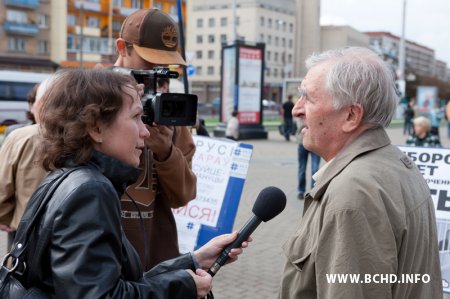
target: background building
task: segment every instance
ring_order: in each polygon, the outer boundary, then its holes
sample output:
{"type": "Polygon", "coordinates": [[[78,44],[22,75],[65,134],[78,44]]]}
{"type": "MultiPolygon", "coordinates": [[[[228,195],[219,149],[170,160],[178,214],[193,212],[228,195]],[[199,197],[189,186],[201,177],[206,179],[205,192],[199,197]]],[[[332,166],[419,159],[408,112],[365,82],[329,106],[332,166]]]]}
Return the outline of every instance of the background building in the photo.
{"type": "MultiPolygon", "coordinates": [[[[2,0],[0,4],[0,67],[4,69],[33,71],[40,72],[52,72],[59,67],[92,67],[98,63],[109,65],[115,61],[116,57],[114,42],[119,35],[122,22],[129,15],[137,9],[155,7],[167,12],[173,18],[178,21],[176,0],[2,0]]],[[[185,15],[185,1],[182,1],[183,15],[185,15]]]]}
{"type": "Polygon", "coordinates": [[[191,77],[192,83],[192,92],[199,96],[199,100],[209,102],[220,96],[221,49],[223,44],[232,43],[234,38],[251,42],[265,42],[265,76],[264,97],[280,102],[282,82],[284,78],[293,76],[295,45],[295,36],[296,4],[295,0],[282,0],[274,2],[267,0],[246,0],[236,1],[236,20],[234,16],[232,1],[226,0],[209,1],[205,0],[190,0],[187,7],[188,22],[187,27],[187,50],[190,54],[190,61],[196,68],[195,74],[191,77]]]}
{"type": "Polygon", "coordinates": [[[321,51],[333,49],[337,49],[351,46],[364,47],[369,48],[370,46],[369,36],[349,26],[321,26],[321,51]]]}

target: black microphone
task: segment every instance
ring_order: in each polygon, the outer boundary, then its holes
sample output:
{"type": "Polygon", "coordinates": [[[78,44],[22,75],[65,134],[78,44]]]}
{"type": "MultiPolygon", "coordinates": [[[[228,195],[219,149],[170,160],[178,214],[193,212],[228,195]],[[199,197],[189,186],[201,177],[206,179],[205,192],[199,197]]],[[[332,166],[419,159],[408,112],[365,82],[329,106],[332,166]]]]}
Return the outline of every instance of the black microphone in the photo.
{"type": "Polygon", "coordinates": [[[223,250],[212,266],[207,272],[213,277],[226,262],[228,260],[231,249],[241,247],[242,242],[248,239],[248,238],[262,221],[267,222],[283,211],[286,205],[286,195],[279,188],[273,187],[267,187],[259,193],[252,210],[253,214],[254,214],[240,230],[236,239],[223,250]]]}

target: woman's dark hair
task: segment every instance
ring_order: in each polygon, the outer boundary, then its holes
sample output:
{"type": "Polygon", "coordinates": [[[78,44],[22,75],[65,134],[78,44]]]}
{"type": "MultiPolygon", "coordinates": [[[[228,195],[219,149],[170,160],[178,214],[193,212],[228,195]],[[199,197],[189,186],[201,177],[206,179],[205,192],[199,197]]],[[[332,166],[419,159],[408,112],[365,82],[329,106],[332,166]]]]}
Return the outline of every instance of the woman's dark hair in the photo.
{"type": "Polygon", "coordinates": [[[83,164],[91,158],[94,148],[94,142],[88,133],[88,129],[100,124],[109,125],[113,122],[123,105],[124,87],[129,86],[136,88],[136,83],[133,77],[117,73],[110,70],[101,69],[92,70],[74,69],[60,72],[51,80],[49,88],[42,98],[43,106],[41,111],[42,119],[41,126],[44,139],[43,165],[46,170],[63,167],[68,159],[77,164],[83,164]]]}

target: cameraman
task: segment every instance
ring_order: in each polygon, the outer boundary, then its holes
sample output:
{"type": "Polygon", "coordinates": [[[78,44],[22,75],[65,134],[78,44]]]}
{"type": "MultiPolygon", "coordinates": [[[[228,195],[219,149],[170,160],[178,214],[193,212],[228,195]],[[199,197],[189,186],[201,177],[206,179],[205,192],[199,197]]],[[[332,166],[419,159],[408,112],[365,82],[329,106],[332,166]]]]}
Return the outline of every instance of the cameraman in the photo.
{"type": "MultiPolygon", "coordinates": [[[[143,267],[148,270],[160,262],[175,257],[179,255],[176,224],[171,209],[183,206],[196,197],[196,177],[192,170],[192,160],[195,150],[195,145],[187,127],[170,127],[155,124],[146,127],[150,132],[150,136],[145,139],[146,149],[141,156],[140,166],[144,171],[136,182],[128,188],[126,194],[121,198],[122,216],[122,223],[126,236],[139,254],[143,267]]],[[[119,56],[115,64],[116,67],[151,70],[156,66],[179,65],[185,65],[185,62],[177,51],[178,43],[178,32],[176,24],[167,14],[157,9],[141,9],[128,16],[122,25],[120,36],[116,41],[116,46],[119,56]]]]}

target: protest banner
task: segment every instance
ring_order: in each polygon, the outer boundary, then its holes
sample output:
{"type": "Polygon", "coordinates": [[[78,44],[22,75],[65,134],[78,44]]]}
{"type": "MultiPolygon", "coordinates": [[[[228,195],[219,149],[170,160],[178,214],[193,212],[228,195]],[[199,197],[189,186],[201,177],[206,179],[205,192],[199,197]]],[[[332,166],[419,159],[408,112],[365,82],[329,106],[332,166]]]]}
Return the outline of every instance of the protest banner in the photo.
{"type": "Polygon", "coordinates": [[[437,231],[438,235],[439,251],[442,275],[443,291],[450,294],[450,246],[449,242],[450,236],[450,149],[446,148],[415,147],[399,146],[399,149],[405,153],[417,166],[428,184],[436,211],[437,231]]]}
{"type": "Polygon", "coordinates": [[[221,139],[198,136],[193,136],[196,147],[196,151],[192,161],[192,169],[197,177],[197,197],[185,206],[172,210],[177,224],[180,253],[189,252],[201,246],[214,237],[218,235],[231,232],[236,215],[252,152],[252,145],[242,144],[226,139],[221,139]]]}

